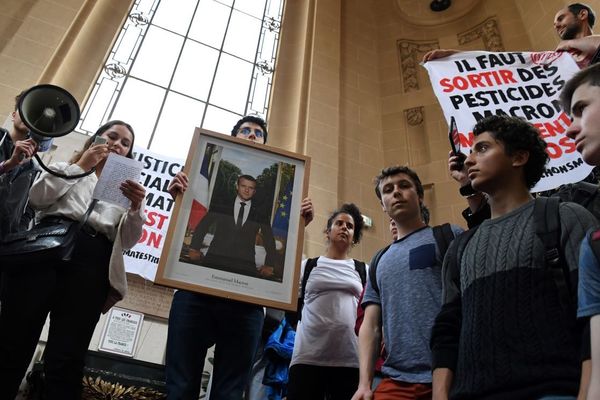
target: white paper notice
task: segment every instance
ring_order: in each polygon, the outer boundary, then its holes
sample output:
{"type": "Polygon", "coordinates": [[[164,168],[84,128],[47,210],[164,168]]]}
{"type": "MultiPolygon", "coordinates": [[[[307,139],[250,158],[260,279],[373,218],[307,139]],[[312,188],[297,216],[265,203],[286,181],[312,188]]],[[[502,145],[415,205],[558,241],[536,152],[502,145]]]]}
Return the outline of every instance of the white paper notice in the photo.
{"type": "Polygon", "coordinates": [[[144,317],[144,314],[124,309],[112,307],[106,321],[98,348],[99,351],[103,351],[118,354],[125,356],[133,357],[144,317]]]}
{"type": "Polygon", "coordinates": [[[120,184],[126,180],[139,181],[142,169],[142,165],[139,161],[115,154],[116,153],[110,153],[106,161],[93,193],[93,198],[119,205],[127,209],[130,205],[130,200],[124,196],[120,189],[120,184]]]}

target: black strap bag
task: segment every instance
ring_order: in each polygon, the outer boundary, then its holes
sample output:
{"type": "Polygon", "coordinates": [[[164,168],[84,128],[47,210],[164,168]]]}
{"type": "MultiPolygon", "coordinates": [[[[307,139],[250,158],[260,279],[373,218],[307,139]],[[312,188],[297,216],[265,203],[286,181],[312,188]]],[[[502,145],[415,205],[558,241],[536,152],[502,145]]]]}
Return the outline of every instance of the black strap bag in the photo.
{"type": "Polygon", "coordinates": [[[87,221],[97,201],[93,200],[80,222],[61,217],[48,217],[43,219],[31,229],[27,231],[16,232],[8,234],[0,243],[0,266],[5,267],[32,264],[58,260],[67,261],[71,259],[78,233],[87,221]]]}

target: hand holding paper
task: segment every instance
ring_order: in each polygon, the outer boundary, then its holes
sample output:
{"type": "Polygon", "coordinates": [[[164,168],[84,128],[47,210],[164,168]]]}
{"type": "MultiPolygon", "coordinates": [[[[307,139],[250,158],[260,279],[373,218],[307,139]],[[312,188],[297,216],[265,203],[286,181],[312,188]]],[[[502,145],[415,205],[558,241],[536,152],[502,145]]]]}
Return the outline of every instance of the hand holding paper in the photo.
{"type": "Polygon", "coordinates": [[[124,196],[131,201],[130,210],[135,211],[139,210],[143,201],[145,197],[145,189],[140,183],[131,180],[127,180],[121,184],[120,189],[124,196]]]}
{"type": "Polygon", "coordinates": [[[143,186],[138,183],[141,174],[142,164],[138,161],[112,153],[107,158],[106,162],[94,190],[93,198],[122,206],[124,208],[130,208],[134,211],[138,211],[145,196],[145,190],[143,186]]]}

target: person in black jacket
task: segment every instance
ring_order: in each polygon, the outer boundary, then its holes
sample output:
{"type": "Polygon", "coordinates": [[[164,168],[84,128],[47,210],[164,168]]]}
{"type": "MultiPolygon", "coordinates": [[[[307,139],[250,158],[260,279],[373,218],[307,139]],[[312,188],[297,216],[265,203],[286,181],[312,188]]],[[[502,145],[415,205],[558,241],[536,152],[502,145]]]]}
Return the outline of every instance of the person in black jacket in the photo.
{"type": "Polygon", "coordinates": [[[28,129],[21,119],[17,106],[23,91],[15,99],[15,108],[11,115],[13,126],[10,132],[0,127],[0,240],[8,233],[26,230],[33,216],[33,212],[26,213],[29,190],[38,171],[31,157],[35,154],[37,146],[34,140],[28,137],[28,129]]]}

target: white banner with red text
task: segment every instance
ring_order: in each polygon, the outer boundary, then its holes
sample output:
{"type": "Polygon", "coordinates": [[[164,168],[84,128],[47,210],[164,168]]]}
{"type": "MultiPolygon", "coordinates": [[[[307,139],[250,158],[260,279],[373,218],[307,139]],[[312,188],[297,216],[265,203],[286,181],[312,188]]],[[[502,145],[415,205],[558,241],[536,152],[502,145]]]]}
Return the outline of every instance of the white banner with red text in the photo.
{"type": "Polygon", "coordinates": [[[146,189],[145,211],[147,219],[140,240],[133,248],[124,251],[124,256],[126,272],[139,275],[150,281],[154,281],[158,264],[169,223],[172,209],[174,205],[174,200],[167,191],[167,187],[174,176],[183,168],[184,160],[171,158],[137,147],[134,150],[134,158],[143,164],[140,182],[146,189]]]}
{"type": "Polygon", "coordinates": [[[547,150],[550,160],[541,179],[531,191],[536,192],[553,189],[563,184],[581,181],[590,173],[593,167],[586,164],[575,147],[575,143],[564,134],[571,122],[569,117],[561,110],[558,99],[563,86],[579,69],[575,62],[568,53],[551,52],[506,52],[500,53],[469,51],[425,63],[435,93],[448,122],[452,116],[456,119],[462,149],[470,148],[473,141],[472,130],[476,122],[490,115],[504,114],[523,118],[534,125],[548,145],[547,150]]]}

